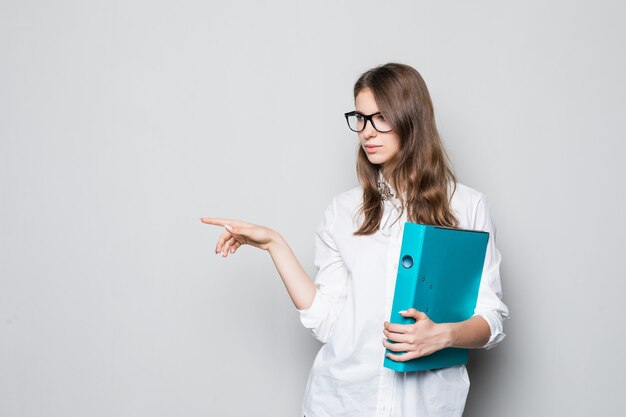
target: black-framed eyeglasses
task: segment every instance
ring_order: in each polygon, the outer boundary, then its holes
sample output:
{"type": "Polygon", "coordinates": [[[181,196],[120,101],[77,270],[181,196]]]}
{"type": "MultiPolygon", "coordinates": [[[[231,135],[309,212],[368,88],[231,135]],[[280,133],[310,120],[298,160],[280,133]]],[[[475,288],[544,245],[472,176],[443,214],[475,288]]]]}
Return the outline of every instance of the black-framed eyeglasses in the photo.
{"type": "Polygon", "coordinates": [[[354,111],[344,113],[349,127],[353,131],[357,133],[363,131],[366,125],[368,120],[369,120],[373,128],[377,131],[383,133],[389,132],[393,129],[388,122],[384,119],[383,115],[379,111],[373,114],[367,115],[354,111]]]}

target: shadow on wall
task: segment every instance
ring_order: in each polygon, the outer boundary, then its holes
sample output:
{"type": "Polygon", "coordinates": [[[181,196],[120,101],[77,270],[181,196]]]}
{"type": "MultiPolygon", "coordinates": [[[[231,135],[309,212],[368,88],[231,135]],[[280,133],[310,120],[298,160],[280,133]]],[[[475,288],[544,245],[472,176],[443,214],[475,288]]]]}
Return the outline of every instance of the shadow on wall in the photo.
{"type": "Polygon", "coordinates": [[[507,390],[507,378],[505,374],[507,368],[506,357],[506,343],[506,338],[503,342],[490,350],[471,350],[469,360],[467,366],[470,382],[470,388],[463,417],[487,417],[491,415],[495,416],[502,415],[499,398],[501,390],[507,390]],[[491,412],[485,415],[486,410],[491,412]]]}

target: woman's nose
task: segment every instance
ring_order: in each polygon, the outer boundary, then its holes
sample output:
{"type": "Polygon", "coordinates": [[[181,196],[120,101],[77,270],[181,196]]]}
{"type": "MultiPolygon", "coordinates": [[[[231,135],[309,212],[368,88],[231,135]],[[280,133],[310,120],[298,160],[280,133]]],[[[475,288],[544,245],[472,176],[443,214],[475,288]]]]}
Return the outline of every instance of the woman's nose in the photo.
{"type": "Polygon", "coordinates": [[[365,138],[373,137],[376,136],[377,131],[373,128],[371,121],[367,120],[369,121],[366,121],[364,128],[362,132],[365,138]]]}

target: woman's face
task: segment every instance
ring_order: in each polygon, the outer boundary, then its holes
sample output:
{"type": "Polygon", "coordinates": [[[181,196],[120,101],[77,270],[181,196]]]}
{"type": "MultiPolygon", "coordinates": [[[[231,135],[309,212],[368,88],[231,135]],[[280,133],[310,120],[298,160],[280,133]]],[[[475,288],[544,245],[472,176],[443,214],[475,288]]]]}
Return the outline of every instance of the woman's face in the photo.
{"type": "MultiPolygon", "coordinates": [[[[400,139],[398,135],[392,131],[384,133],[379,132],[373,128],[371,121],[368,121],[364,129],[358,133],[361,146],[372,164],[378,164],[383,165],[393,157],[400,150],[400,139]]],[[[355,100],[355,110],[360,113],[366,115],[370,115],[379,111],[372,92],[369,88],[365,88],[358,93],[355,100]]]]}

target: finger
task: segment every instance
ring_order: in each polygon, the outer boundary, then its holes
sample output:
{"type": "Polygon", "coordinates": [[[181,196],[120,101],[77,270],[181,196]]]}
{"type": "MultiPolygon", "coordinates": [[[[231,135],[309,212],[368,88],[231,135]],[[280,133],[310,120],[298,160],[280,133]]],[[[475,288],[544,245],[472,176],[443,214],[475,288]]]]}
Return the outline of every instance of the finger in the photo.
{"type": "Polygon", "coordinates": [[[383,338],[383,346],[391,351],[398,352],[405,352],[409,351],[412,347],[412,346],[406,343],[391,343],[386,339],[383,338]]]}
{"type": "Polygon", "coordinates": [[[234,219],[216,218],[203,217],[201,218],[200,219],[202,223],[223,226],[226,224],[230,224],[234,222],[234,219]]]}
{"type": "Polygon", "coordinates": [[[384,328],[383,332],[387,339],[388,339],[394,342],[403,343],[411,343],[412,339],[413,339],[411,335],[398,333],[394,333],[390,332],[385,329],[384,328]]]}
{"type": "Polygon", "coordinates": [[[223,251],[225,243],[230,239],[234,239],[234,241],[231,245],[236,243],[237,245],[235,249],[242,245],[246,243],[245,237],[232,235],[228,232],[223,232],[220,236],[216,245],[215,250],[216,254],[223,251]]]}
{"type": "Polygon", "coordinates": [[[232,239],[233,238],[235,242],[232,244],[236,243],[240,246],[243,244],[247,243],[247,239],[245,236],[241,235],[232,235],[232,239]]]}
{"type": "Polygon", "coordinates": [[[223,248],[222,253],[223,256],[227,256],[228,253],[231,246],[235,241],[236,240],[232,237],[230,237],[225,243],[223,248]]]}
{"type": "Polygon", "coordinates": [[[407,333],[409,330],[409,326],[411,325],[394,324],[389,322],[385,322],[384,328],[393,333],[407,333]]]}
{"type": "Polygon", "coordinates": [[[236,242],[232,245],[231,250],[232,253],[236,253],[235,252],[241,245],[241,243],[237,241],[234,241],[236,242]]]}
{"type": "Polygon", "coordinates": [[[216,246],[216,253],[218,253],[222,251],[223,250],[223,246],[227,240],[231,238],[232,236],[229,232],[225,231],[219,236],[216,246]]]}
{"type": "Polygon", "coordinates": [[[204,223],[207,224],[217,225],[225,227],[227,231],[232,231],[232,228],[237,227],[242,227],[248,225],[248,224],[242,221],[234,219],[220,218],[215,218],[203,217],[199,219],[204,223]]]}
{"type": "Polygon", "coordinates": [[[255,226],[252,225],[230,224],[225,224],[224,226],[227,231],[232,234],[237,235],[246,235],[246,232],[250,230],[250,229],[255,226]]]}
{"type": "Polygon", "coordinates": [[[225,249],[231,253],[234,253],[238,247],[240,247],[242,244],[239,239],[242,239],[236,236],[232,236],[227,242],[229,246],[225,248],[225,249]]]}
{"type": "Polygon", "coordinates": [[[412,317],[416,319],[417,320],[426,317],[426,314],[414,308],[410,308],[410,309],[398,312],[403,316],[406,317],[412,317]]]}
{"type": "Polygon", "coordinates": [[[420,356],[412,352],[408,353],[398,355],[389,353],[384,354],[386,355],[385,356],[395,361],[400,362],[404,362],[414,358],[419,357],[420,356]]]}

